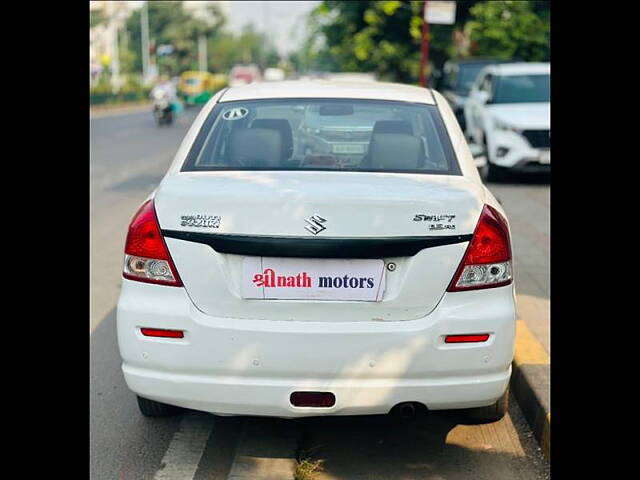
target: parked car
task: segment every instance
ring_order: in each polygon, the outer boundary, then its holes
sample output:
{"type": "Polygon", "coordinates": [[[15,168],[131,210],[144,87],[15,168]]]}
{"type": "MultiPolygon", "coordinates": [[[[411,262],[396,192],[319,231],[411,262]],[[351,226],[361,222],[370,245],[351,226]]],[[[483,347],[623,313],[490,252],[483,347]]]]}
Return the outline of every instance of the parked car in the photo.
{"type": "Polygon", "coordinates": [[[501,179],[506,171],[531,172],[548,172],[550,168],[550,63],[512,63],[488,66],[482,70],[473,86],[465,108],[465,115],[467,123],[467,136],[475,143],[485,146],[487,162],[482,174],[491,180],[501,179]]]}
{"type": "Polygon", "coordinates": [[[452,61],[448,61],[444,64],[441,77],[438,83],[438,89],[450,104],[464,133],[466,126],[464,114],[464,107],[472,86],[479,72],[485,67],[492,64],[504,63],[507,61],[498,59],[486,58],[470,58],[452,61]]]}
{"type": "Polygon", "coordinates": [[[264,72],[264,76],[263,77],[264,81],[281,81],[285,79],[286,75],[285,70],[278,68],[266,68],[264,72]]]}
{"type": "Polygon", "coordinates": [[[235,65],[231,70],[229,74],[229,87],[235,87],[261,81],[261,73],[258,66],[252,64],[250,65],[235,65]]]}
{"type": "MultiPolygon", "coordinates": [[[[515,335],[515,305],[509,225],[503,208],[482,182],[454,114],[442,95],[432,90],[406,85],[370,82],[284,81],[228,89],[215,95],[199,113],[162,181],[133,217],[126,240],[122,286],[117,309],[117,335],[126,385],[136,394],[142,415],[157,416],[175,413],[181,407],[220,414],[289,417],[399,413],[408,417],[420,410],[462,409],[480,421],[496,421],[506,413],[515,335]],[[340,162],[341,149],[300,151],[301,125],[309,111],[328,120],[340,118],[345,134],[371,128],[367,149],[344,148],[358,161],[340,162]]],[[[343,145],[360,145],[359,137],[341,139],[343,145]]]]}

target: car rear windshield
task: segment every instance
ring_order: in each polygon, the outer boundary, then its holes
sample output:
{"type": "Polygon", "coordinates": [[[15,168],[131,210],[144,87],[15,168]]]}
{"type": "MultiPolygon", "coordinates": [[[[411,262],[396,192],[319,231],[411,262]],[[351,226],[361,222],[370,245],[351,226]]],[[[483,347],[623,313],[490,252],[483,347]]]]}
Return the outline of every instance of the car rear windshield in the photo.
{"type": "Polygon", "coordinates": [[[460,171],[444,124],[436,106],[389,101],[330,99],[266,99],[260,100],[225,102],[216,105],[204,123],[187,157],[182,171],[247,170],[324,170],[402,172],[459,175],[460,171]]]}

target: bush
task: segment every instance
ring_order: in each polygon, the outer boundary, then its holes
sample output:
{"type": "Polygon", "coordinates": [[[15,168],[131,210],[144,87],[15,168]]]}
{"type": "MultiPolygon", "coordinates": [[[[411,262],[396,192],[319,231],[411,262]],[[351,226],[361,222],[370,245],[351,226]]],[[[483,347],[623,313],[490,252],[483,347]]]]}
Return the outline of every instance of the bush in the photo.
{"type": "Polygon", "coordinates": [[[128,102],[142,101],[148,99],[151,89],[150,87],[144,87],[137,76],[129,75],[125,78],[124,84],[117,94],[113,94],[109,78],[104,74],[99,80],[95,87],[90,88],[90,105],[113,104],[128,102]]]}

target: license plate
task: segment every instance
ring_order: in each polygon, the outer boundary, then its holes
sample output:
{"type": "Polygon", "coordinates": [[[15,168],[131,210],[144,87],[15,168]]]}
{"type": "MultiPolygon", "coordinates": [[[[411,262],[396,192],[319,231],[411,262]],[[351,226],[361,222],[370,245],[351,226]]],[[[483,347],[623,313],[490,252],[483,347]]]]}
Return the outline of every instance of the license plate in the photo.
{"type": "Polygon", "coordinates": [[[541,151],[539,158],[539,162],[542,164],[550,164],[550,151],[543,151],[542,153],[541,151]]]}
{"type": "Polygon", "coordinates": [[[340,154],[365,154],[365,145],[361,144],[333,144],[333,153],[340,154]]]}
{"type": "Polygon", "coordinates": [[[242,297],[246,299],[318,300],[366,301],[371,302],[381,301],[385,286],[385,274],[384,261],[380,259],[315,259],[260,257],[244,257],[243,264],[242,297]]]}

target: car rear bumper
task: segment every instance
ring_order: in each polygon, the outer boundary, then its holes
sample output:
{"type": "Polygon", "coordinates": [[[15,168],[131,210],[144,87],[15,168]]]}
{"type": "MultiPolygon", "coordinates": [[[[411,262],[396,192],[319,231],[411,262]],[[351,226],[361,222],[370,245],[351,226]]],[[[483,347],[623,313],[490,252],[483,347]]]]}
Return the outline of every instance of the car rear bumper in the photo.
{"type": "Polygon", "coordinates": [[[476,407],[494,403],[507,388],[513,355],[515,326],[514,286],[467,292],[447,293],[433,312],[418,320],[386,322],[381,318],[367,322],[313,322],[289,320],[278,321],[211,317],[197,310],[183,288],[159,286],[124,280],[117,313],[118,341],[123,361],[123,373],[129,388],[138,395],[161,402],[213,413],[289,417],[386,413],[400,402],[421,402],[431,410],[476,407]],[[288,398],[295,391],[321,391],[334,393],[337,402],[331,408],[302,408],[292,406],[288,398]],[[473,344],[445,344],[445,334],[491,333],[488,342],[473,344]],[[185,330],[184,339],[166,339],[143,337],[140,327],[147,327],[185,330]]]}
{"type": "Polygon", "coordinates": [[[506,371],[478,376],[462,376],[442,379],[354,380],[345,379],[329,381],[322,381],[303,379],[288,379],[229,377],[198,375],[174,374],[130,367],[125,364],[123,370],[127,385],[140,396],[158,401],[191,409],[221,414],[273,416],[287,418],[324,415],[386,414],[397,404],[409,401],[422,403],[432,410],[456,408],[469,408],[494,403],[507,387],[511,371],[510,366],[506,371]],[[336,396],[336,404],[329,408],[293,407],[290,402],[290,394],[296,391],[308,391],[331,392],[336,396]]]}
{"type": "Polygon", "coordinates": [[[514,171],[523,172],[550,172],[550,158],[543,162],[543,156],[549,155],[551,148],[534,148],[520,135],[513,132],[495,132],[491,146],[490,161],[494,164],[514,171]]]}

